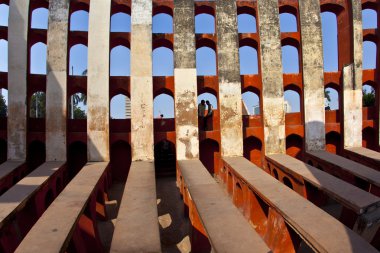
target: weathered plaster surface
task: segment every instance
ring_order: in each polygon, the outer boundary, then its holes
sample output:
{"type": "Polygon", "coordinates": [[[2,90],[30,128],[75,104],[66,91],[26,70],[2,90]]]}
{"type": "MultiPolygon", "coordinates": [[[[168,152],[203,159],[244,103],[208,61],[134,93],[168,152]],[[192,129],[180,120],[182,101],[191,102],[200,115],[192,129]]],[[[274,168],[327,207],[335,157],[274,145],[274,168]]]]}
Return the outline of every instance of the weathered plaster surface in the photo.
{"type": "Polygon", "coordinates": [[[343,93],[344,115],[344,148],[362,147],[362,90],[355,89],[354,76],[354,63],[343,68],[343,93]],[[360,102],[357,101],[360,100],[360,102]]]}
{"type": "Polygon", "coordinates": [[[88,107],[87,122],[88,146],[88,160],[94,162],[109,161],[109,42],[110,24],[111,0],[91,0],[90,5],[88,41],[88,68],[87,103],[88,107]]]}
{"type": "Polygon", "coordinates": [[[285,153],[285,114],[284,110],[282,61],[281,56],[281,46],[279,20],[279,9],[277,0],[258,0],[258,15],[260,42],[260,49],[261,69],[263,89],[263,103],[262,114],[264,125],[265,151],[266,155],[281,153],[285,153]]]}
{"type": "Polygon", "coordinates": [[[26,156],[26,132],[27,126],[26,117],[27,101],[26,94],[27,84],[26,80],[27,70],[27,36],[28,24],[29,0],[9,1],[9,14],[8,37],[8,84],[9,82],[8,93],[9,102],[8,111],[8,138],[8,159],[13,160],[25,160],[26,156]]]}
{"type": "Polygon", "coordinates": [[[236,13],[237,13],[236,1],[232,0],[216,0],[216,17],[218,41],[217,46],[219,89],[219,95],[221,138],[222,156],[230,157],[243,155],[243,142],[242,119],[242,107],[241,84],[239,62],[239,49],[236,13]]]}
{"type": "Polygon", "coordinates": [[[175,67],[174,71],[175,91],[174,100],[175,98],[176,136],[176,151],[178,160],[186,160],[199,158],[198,116],[197,109],[197,76],[195,62],[196,49],[195,44],[194,11],[194,2],[185,0],[174,0],[174,49],[175,67]]]}
{"type": "Polygon", "coordinates": [[[300,16],[302,47],[303,70],[304,96],[305,137],[306,151],[310,151],[325,150],[325,121],[324,88],[323,55],[320,10],[320,4],[319,0],[306,0],[299,2],[300,16]]]}
{"type": "Polygon", "coordinates": [[[47,74],[46,97],[46,146],[50,148],[46,148],[46,161],[62,161],[66,160],[66,139],[67,95],[67,52],[68,32],[69,0],[50,0],[49,5],[49,24],[47,36],[47,46],[48,50],[47,57],[47,64],[48,70],[47,74]]]}
{"type": "Polygon", "coordinates": [[[131,33],[131,131],[132,161],[146,161],[154,159],[153,118],[153,90],[152,67],[152,1],[144,0],[132,0],[131,33]]]}

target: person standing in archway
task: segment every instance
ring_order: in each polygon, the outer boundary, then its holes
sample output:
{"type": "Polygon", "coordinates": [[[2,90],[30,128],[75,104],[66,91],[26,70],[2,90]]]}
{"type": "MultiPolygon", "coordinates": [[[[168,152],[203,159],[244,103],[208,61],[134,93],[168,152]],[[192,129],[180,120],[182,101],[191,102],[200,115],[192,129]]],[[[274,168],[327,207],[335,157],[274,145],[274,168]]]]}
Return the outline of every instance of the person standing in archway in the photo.
{"type": "Polygon", "coordinates": [[[204,119],[205,125],[204,123],[205,132],[207,129],[207,124],[208,118],[212,118],[213,114],[213,107],[211,103],[210,104],[209,100],[206,101],[207,109],[207,114],[204,119]]]}
{"type": "Polygon", "coordinates": [[[205,119],[206,119],[205,115],[205,111],[206,107],[205,100],[201,100],[201,103],[198,104],[198,117],[201,119],[203,119],[203,130],[207,129],[206,128],[206,124],[205,119]]]}

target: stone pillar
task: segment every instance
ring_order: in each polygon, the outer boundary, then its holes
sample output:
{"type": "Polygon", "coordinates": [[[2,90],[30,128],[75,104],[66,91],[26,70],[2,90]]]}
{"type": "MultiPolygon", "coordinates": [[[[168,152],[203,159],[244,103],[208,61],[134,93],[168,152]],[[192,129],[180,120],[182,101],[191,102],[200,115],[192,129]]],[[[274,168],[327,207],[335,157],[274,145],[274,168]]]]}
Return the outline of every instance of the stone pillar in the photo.
{"type": "Polygon", "coordinates": [[[152,1],[148,0],[132,0],[131,33],[131,109],[131,134],[132,156],[132,161],[145,161],[154,159],[154,139],[153,116],[153,90],[152,67],[152,1]]]}
{"type": "Polygon", "coordinates": [[[176,146],[177,160],[186,160],[199,158],[198,116],[197,109],[197,78],[195,56],[196,56],[195,35],[194,8],[194,2],[186,0],[174,0],[174,63],[175,67],[174,72],[175,88],[176,146]]]}
{"type": "Polygon", "coordinates": [[[305,138],[305,146],[306,152],[311,151],[325,150],[325,115],[324,92],[324,80],[323,57],[322,32],[321,29],[320,6],[320,0],[303,0],[299,1],[300,19],[301,32],[303,69],[304,98],[305,138]]]}
{"type": "Polygon", "coordinates": [[[28,55],[27,40],[28,24],[29,0],[18,0],[16,1],[9,1],[9,14],[8,37],[8,66],[8,92],[9,99],[7,127],[8,131],[8,159],[13,160],[18,160],[22,161],[26,159],[26,140],[27,122],[26,118],[27,112],[27,59],[28,55]]]}
{"type": "Polygon", "coordinates": [[[243,142],[242,119],[242,106],[241,83],[239,63],[239,46],[237,26],[237,9],[235,0],[217,0],[216,5],[217,43],[219,94],[220,117],[221,137],[222,156],[228,157],[239,156],[243,156],[243,142]]]}
{"type": "Polygon", "coordinates": [[[87,103],[88,107],[87,122],[88,148],[88,160],[94,162],[109,161],[109,54],[110,22],[111,0],[91,0],[90,3],[88,40],[88,54],[87,103]]]}
{"type": "Polygon", "coordinates": [[[279,8],[277,0],[257,0],[258,11],[258,15],[260,42],[260,57],[261,63],[262,87],[262,97],[263,103],[262,114],[264,127],[265,149],[265,154],[268,155],[272,154],[285,153],[286,149],[285,144],[285,122],[284,99],[282,63],[282,59],[281,42],[279,20],[279,8]]]}
{"type": "Polygon", "coordinates": [[[46,150],[46,161],[66,161],[66,128],[67,106],[67,53],[68,31],[69,5],[69,0],[50,0],[49,5],[49,24],[47,36],[47,46],[48,50],[47,59],[47,65],[48,71],[47,75],[46,96],[46,146],[48,147],[46,150]]]}

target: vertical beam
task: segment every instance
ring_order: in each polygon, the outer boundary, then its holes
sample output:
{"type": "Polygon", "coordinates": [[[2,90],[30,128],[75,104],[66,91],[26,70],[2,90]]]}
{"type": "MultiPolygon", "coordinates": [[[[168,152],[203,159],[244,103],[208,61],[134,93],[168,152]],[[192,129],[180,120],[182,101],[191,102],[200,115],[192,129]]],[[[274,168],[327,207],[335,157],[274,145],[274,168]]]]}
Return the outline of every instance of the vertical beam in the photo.
{"type": "Polygon", "coordinates": [[[153,90],[152,67],[152,1],[148,0],[132,0],[131,35],[131,131],[132,161],[142,161],[153,160],[154,156],[153,148],[154,144],[153,113],[153,90]]]}
{"type": "Polygon", "coordinates": [[[27,43],[28,21],[29,4],[29,0],[9,1],[9,14],[8,37],[8,53],[9,57],[8,78],[9,101],[7,126],[8,128],[8,159],[13,160],[26,160],[26,132],[27,128],[26,113],[27,108],[26,104],[27,98],[27,83],[26,79],[27,75],[27,58],[28,54],[27,43]]]}
{"type": "Polygon", "coordinates": [[[216,5],[217,43],[219,94],[221,136],[222,156],[230,157],[233,156],[243,156],[243,143],[242,120],[242,106],[241,83],[239,63],[239,48],[237,26],[237,9],[235,0],[217,0],[216,5]]]}
{"type": "Polygon", "coordinates": [[[174,61],[175,67],[174,71],[175,89],[176,139],[177,160],[186,160],[199,158],[198,116],[197,111],[197,78],[195,58],[196,53],[195,40],[194,1],[182,0],[174,0],[174,61]]]}
{"type": "Polygon", "coordinates": [[[285,123],[283,79],[282,66],[282,58],[279,19],[279,8],[277,0],[258,0],[258,18],[259,24],[260,46],[261,72],[263,89],[262,90],[263,107],[262,114],[264,125],[265,151],[266,155],[281,153],[285,153],[285,123]]]}
{"type": "Polygon", "coordinates": [[[49,24],[47,36],[47,45],[48,49],[47,64],[48,69],[46,91],[46,146],[49,147],[46,151],[46,161],[66,161],[66,127],[67,105],[67,91],[66,87],[67,83],[67,53],[68,31],[69,1],[65,0],[49,0],[49,24]]]}
{"type": "Polygon", "coordinates": [[[109,161],[109,48],[111,0],[91,0],[90,3],[88,40],[88,81],[87,95],[88,111],[87,123],[88,145],[88,160],[97,162],[104,161],[109,161]]]}
{"type": "Polygon", "coordinates": [[[324,96],[324,81],[323,58],[322,36],[320,12],[320,0],[303,0],[299,2],[300,17],[301,31],[303,68],[304,100],[305,134],[305,145],[306,151],[316,151],[325,149],[325,119],[324,96]]]}

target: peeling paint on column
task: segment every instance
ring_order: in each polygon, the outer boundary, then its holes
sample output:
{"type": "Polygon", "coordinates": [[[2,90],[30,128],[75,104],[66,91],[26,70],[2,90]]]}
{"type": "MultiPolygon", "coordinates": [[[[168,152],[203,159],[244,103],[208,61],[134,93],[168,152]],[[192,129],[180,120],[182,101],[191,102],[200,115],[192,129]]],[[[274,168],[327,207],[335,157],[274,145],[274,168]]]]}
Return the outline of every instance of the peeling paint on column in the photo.
{"type": "Polygon", "coordinates": [[[109,161],[109,47],[111,0],[91,0],[90,3],[88,40],[88,57],[87,102],[88,107],[87,120],[88,148],[88,160],[94,162],[109,161]]]}
{"type": "Polygon", "coordinates": [[[152,1],[144,0],[132,0],[131,31],[131,118],[131,135],[132,157],[132,161],[145,161],[154,159],[154,143],[153,112],[153,90],[152,67],[152,1]]]}
{"type": "Polygon", "coordinates": [[[325,150],[325,116],[324,93],[323,51],[322,42],[322,37],[320,11],[320,4],[319,0],[305,0],[299,1],[300,17],[302,46],[304,97],[305,136],[305,145],[306,151],[310,151],[325,150]]]}
{"type": "Polygon", "coordinates": [[[28,24],[29,0],[11,0],[9,3],[9,14],[8,37],[8,56],[9,60],[8,67],[8,95],[9,99],[7,127],[8,127],[8,159],[13,160],[26,160],[26,137],[27,123],[26,118],[27,102],[27,83],[26,79],[27,75],[27,38],[28,24]]]}
{"type": "Polygon", "coordinates": [[[67,52],[68,32],[69,0],[50,0],[49,5],[49,25],[47,35],[47,46],[48,50],[47,57],[47,65],[48,69],[46,91],[46,146],[50,148],[46,148],[46,161],[66,161],[66,128],[67,106],[67,52]]]}
{"type": "Polygon", "coordinates": [[[221,142],[222,156],[230,157],[237,156],[243,156],[243,142],[242,119],[242,106],[241,83],[239,63],[239,49],[237,25],[237,12],[236,1],[232,0],[217,0],[216,4],[217,42],[218,71],[220,116],[221,138],[221,142]]]}
{"type": "Polygon", "coordinates": [[[285,122],[283,80],[281,50],[281,44],[279,20],[279,9],[277,0],[258,0],[258,15],[260,42],[260,55],[261,63],[262,83],[263,87],[262,92],[263,106],[262,114],[264,127],[265,149],[266,155],[281,153],[285,153],[285,122]]]}
{"type": "Polygon", "coordinates": [[[197,74],[195,66],[195,53],[196,55],[195,38],[194,9],[194,5],[193,1],[181,0],[174,0],[174,48],[175,68],[174,72],[175,88],[176,146],[177,160],[199,159],[198,117],[197,108],[197,74]]]}

